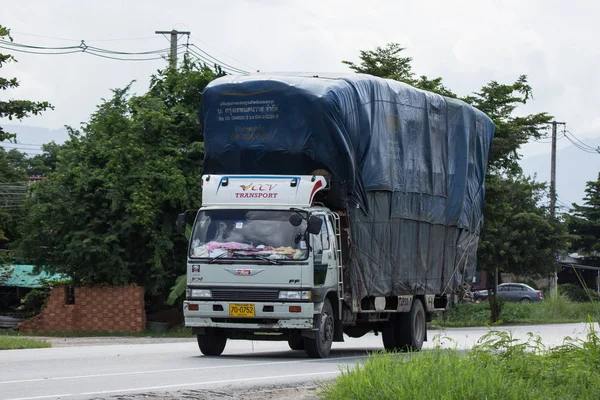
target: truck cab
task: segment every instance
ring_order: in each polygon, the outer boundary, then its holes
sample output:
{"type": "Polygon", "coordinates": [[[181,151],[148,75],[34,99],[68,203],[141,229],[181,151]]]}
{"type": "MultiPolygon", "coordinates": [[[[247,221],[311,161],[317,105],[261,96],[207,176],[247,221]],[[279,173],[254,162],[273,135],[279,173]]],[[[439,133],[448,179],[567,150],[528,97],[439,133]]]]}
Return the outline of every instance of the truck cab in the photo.
{"type": "Polygon", "coordinates": [[[339,215],[323,206],[314,204],[315,195],[328,186],[323,176],[231,176],[207,175],[203,179],[203,206],[196,214],[190,237],[190,243],[187,258],[187,287],[184,308],[185,325],[192,328],[197,337],[201,352],[206,355],[221,355],[228,339],[271,340],[287,340],[292,349],[304,349],[311,357],[326,357],[331,349],[335,326],[339,324],[333,309],[340,310],[343,291],[339,215]]]}

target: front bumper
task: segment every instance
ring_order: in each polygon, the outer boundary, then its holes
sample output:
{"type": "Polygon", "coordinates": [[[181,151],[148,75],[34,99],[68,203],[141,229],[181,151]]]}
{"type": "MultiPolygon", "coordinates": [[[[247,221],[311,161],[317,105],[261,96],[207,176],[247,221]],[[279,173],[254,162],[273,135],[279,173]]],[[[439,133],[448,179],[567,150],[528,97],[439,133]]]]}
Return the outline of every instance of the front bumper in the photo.
{"type": "Polygon", "coordinates": [[[312,329],[314,325],[314,303],[310,302],[242,302],[246,304],[255,304],[255,317],[232,317],[229,313],[229,304],[240,304],[240,302],[201,300],[186,300],[183,305],[185,323],[185,327],[202,327],[229,328],[249,330],[255,329],[265,331],[277,331],[283,329],[312,329]],[[290,312],[290,306],[301,306],[301,312],[290,312]],[[190,310],[189,305],[198,305],[198,310],[190,310]]]}

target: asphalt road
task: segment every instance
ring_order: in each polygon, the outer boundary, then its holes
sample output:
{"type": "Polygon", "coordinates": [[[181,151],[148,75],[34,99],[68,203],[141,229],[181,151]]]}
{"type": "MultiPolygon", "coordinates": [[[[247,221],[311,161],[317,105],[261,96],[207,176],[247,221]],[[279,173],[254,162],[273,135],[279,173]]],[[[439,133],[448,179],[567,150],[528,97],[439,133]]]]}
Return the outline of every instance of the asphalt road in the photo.
{"type": "MultiPolygon", "coordinates": [[[[348,339],[343,343],[335,343],[330,358],[322,360],[308,359],[303,352],[289,350],[286,342],[263,342],[229,341],[224,354],[219,357],[205,357],[201,355],[194,340],[163,340],[158,343],[138,338],[106,338],[85,340],[67,339],[52,339],[56,348],[0,351],[0,400],[119,398],[149,398],[148,394],[181,397],[186,390],[193,390],[197,398],[241,398],[230,393],[249,393],[262,387],[274,388],[299,386],[314,389],[314,381],[333,379],[343,366],[353,366],[365,359],[368,352],[382,350],[381,336],[368,335],[359,339],[348,339]]],[[[530,332],[540,335],[545,344],[554,345],[562,343],[565,336],[576,338],[585,336],[587,328],[586,324],[563,324],[557,325],[522,326],[501,328],[513,332],[514,338],[523,339],[530,332]]],[[[434,336],[440,335],[444,347],[470,348],[481,336],[488,332],[488,328],[458,328],[429,331],[429,341],[425,347],[430,349],[435,345],[434,336]]],[[[287,400],[304,398],[305,394],[297,392],[297,396],[285,394],[287,400]]],[[[261,395],[255,398],[280,398],[261,395]]]]}

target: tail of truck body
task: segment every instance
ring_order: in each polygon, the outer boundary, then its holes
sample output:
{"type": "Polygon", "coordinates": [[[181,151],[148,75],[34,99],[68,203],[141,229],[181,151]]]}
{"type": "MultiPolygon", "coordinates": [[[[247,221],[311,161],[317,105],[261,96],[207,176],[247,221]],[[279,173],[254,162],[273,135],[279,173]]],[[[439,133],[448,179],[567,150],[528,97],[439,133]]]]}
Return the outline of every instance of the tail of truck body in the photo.
{"type": "MultiPolygon", "coordinates": [[[[190,257],[188,283],[190,288],[215,285],[249,291],[267,289],[269,277],[284,275],[288,282],[275,279],[275,287],[311,293],[302,309],[311,327],[286,327],[291,317],[284,315],[275,323],[251,326],[252,317],[241,320],[224,319],[233,325],[220,325],[212,321],[205,326],[194,325],[194,312],[186,301],[186,321],[198,328],[199,342],[213,336],[257,338],[256,333],[274,333],[268,339],[288,340],[292,349],[304,340],[310,356],[326,356],[329,351],[321,351],[315,338],[342,341],[344,333],[355,338],[373,330],[383,332],[385,348],[420,347],[425,338],[424,319],[436,309],[444,309],[458,285],[472,278],[482,215],[486,166],[494,128],[493,123],[481,112],[462,102],[419,90],[398,82],[361,75],[332,77],[274,76],[248,76],[218,78],[205,89],[200,116],[205,128],[205,173],[219,180],[235,181],[243,192],[210,203],[211,194],[205,189],[203,207],[283,210],[302,209],[307,229],[310,215],[321,217],[322,233],[306,235],[308,270],[296,277],[275,268],[239,286],[228,275],[193,281],[192,265],[202,266],[190,257]],[[273,184],[292,185],[294,178],[307,185],[311,196],[295,194],[286,187],[279,195],[288,197],[284,202],[268,196],[273,184]],[[257,193],[245,195],[244,188],[257,193]]],[[[264,306],[291,310],[284,302],[264,306]]],[[[231,318],[231,311],[221,307],[224,314],[231,318]]]]}

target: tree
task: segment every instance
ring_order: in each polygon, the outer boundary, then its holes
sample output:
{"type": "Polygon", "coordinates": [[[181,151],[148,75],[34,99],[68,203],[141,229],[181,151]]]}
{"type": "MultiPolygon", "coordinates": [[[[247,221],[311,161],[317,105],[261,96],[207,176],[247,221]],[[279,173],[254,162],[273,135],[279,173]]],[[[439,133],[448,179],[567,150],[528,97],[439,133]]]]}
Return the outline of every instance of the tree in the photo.
{"type": "Polygon", "coordinates": [[[383,47],[378,47],[374,50],[360,51],[360,55],[361,63],[358,65],[350,61],[341,61],[353,70],[358,73],[368,74],[380,77],[411,83],[413,82],[412,61],[412,57],[403,57],[400,55],[405,49],[397,43],[390,43],[383,47]]]}
{"type": "MultiPolygon", "coordinates": [[[[24,100],[0,100],[0,118],[7,118],[11,120],[15,118],[20,120],[30,115],[36,115],[43,111],[53,108],[48,102],[35,102],[24,100]]],[[[12,197],[14,190],[10,189],[10,194],[8,190],[0,190],[0,205],[0,248],[5,249],[7,242],[12,240],[13,232],[15,228],[14,209],[14,201],[9,201],[8,197],[12,197]],[[11,204],[10,208],[7,203],[11,204]]],[[[6,152],[2,148],[0,151],[0,185],[9,183],[13,183],[17,180],[25,182],[25,178],[12,168],[6,152]]],[[[14,89],[18,87],[20,82],[15,78],[7,78],[0,76],[0,90],[14,89]]],[[[7,132],[0,126],[0,142],[15,139],[15,134],[7,132]]],[[[9,54],[4,54],[0,53],[0,69],[5,63],[16,62],[15,58],[9,54]]],[[[12,41],[9,30],[0,24],[0,40],[7,38],[12,41]]]]}
{"type": "Polygon", "coordinates": [[[384,47],[378,47],[374,50],[360,51],[360,65],[350,61],[341,61],[356,72],[404,82],[421,89],[433,92],[450,97],[456,97],[456,95],[443,85],[441,77],[430,79],[426,76],[422,75],[415,79],[411,63],[413,58],[400,56],[405,49],[399,43],[389,43],[384,47]]]}
{"type": "Polygon", "coordinates": [[[495,131],[488,167],[490,173],[507,174],[514,176],[520,175],[522,171],[518,163],[520,156],[517,150],[531,139],[542,137],[552,117],[546,113],[531,114],[526,116],[515,116],[514,112],[518,106],[526,104],[532,97],[532,89],[527,80],[527,76],[521,75],[513,84],[507,85],[493,81],[486,85],[478,92],[462,99],[488,115],[495,123],[495,131]]]}
{"type": "Polygon", "coordinates": [[[583,205],[573,204],[572,214],[568,219],[569,232],[575,236],[572,244],[572,250],[578,252],[583,253],[585,262],[595,265],[600,265],[600,173],[597,180],[587,182],[586,189],[586,194],[583,205]]]}
{"type": "MultiPolygon", "coordinates": [[[[54,108],[47,102],[36,102],[25,100],[10,100],[6,101],[0,100],[0,118],[7,118],[11,120],[14,118],[21,120],[30,115],[37,115],[43,111],[54,108]]],[[[5,78],[0,75],[0,90],[14,89],[18,87],[19,83],[16,78],[5,78]]],[[[15,138],[15,134],[7,132],[0,126],[0,142],[13,139],[15,138]]],[[[5,63],[16,62],[15,58],[9,54],[0,54],[0,69],[5,63]]],[[[10,30],[0,24],[0,39],[8,38],[11,42],[10,30]]]]}
{"type": "Polygon", "coordinates": [[[0,253],[0,264],[7,263],[11,260],[6,251],[9,243],[16,239],[17,235],[17,227],[22,211],[22,205],[26,198],[27,180],[28,176],[25,169],[20,163],[15,161],[23,156],[21,153],[14,149],[7,152],[3,147],[0,147],[0,253]]]}
{"type": "Polygon", "coordinates": [[[520,275],[535,274],[546,275],[553,271],[556,261],[556,252],[566,248],[569,240],[565,224],[550,218],[547,208],[539,206],[546,193],[546,185],[521,175],[511,176],[504,176],[497,174],[489,174],[486,178],[486,200],[484,204],[485,223],[481,233],[478,249],[478,264],[488,270],[514,273],[520,275]]]}
{"type": "Polygon", "coordinates": [[[152,77],[149,91],[141,96],[130,96],[129,87],[114,90],[112,98],[105,100],[82,128],[82,132],[69,128],[69,138],[62,147],[54,171],[49,173],[47,180],[36,183],[28,216],[23,225],[23,236],[19,242],[19,250],[37,265],[43,265],[48,271],[64,273],[72,277],[75,283],[140,284],[155,294],[170,286],[176,276],[184,271],[187,242],[175,230],[177,215],[182,210],[199,207],[203,149],[202,128],[197,115],[203,89],[217,74],[205,66],[195,64],[186,57],[178,70],[167,68],[152,77]]]}

